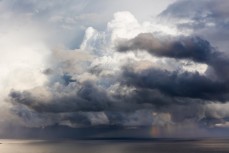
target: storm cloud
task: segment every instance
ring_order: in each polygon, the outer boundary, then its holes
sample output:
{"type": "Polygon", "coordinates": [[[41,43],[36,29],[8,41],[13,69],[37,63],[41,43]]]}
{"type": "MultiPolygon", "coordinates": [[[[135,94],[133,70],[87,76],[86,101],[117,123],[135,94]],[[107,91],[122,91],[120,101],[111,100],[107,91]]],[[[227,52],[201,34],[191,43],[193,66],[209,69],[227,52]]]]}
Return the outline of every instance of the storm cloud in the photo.
{"type": "MultiPolygon", "coordinates": [[[[32,11],[21,9],[28,6],[34,9],[39,9],[32,14],[31,19],[45,22],[56,31],[61,27],[66,27],[59,32],[64,34],[63,38],[51,40],[57,44],[67,37],[66,42],[63,46],[52,47],[48,46],[48,51],[39,63],[44,63],[39,70],[38,80],[42,75],[42,82],[27,88],[11,87],[5,100],[10,107],[10,114],[17,116],[24,127],[43,127],[55,125],[74,128],[100,126],[157,126],[162,128],[185,126],[187,123],[196,127],[203,125],[207,128],[216,124],[211,118],[217,118],[224,123],[224,118],[229,117],[228,113],[219,114],[220,110],[213,108],[217,105],[226,105],[229,100],[229,58],[224,47],[220,48],[201,32],[201,24],[197,27],[190,25],[182,25],[172,22],[177,28],[172,28],[167,24],[148,21],[143,22],[127,11],[115,13],[113,19],[109,22],[110,15],[96,14],[90,5],[85,5],[85,13],[75,18],[74,15],[83,11],[78,8],[76,12],[69,6],[69,11],[59,16],[53,16],[61,2],[48,6],[43,2],[37,6],[35,1],[30,4],[24,1],[16,11],[23,14],[32,11]],[[83,41],[77,39],[74,45],[72,38],[75,32],[85,30],[83,41]],[[190,33],[183,33],[184,28],[196,30],[190,33]],[[80,26],[82,21],[83,28],[71,30],[75,25],[80,26]],[[95,23],[102,17],[101,23],[95,23]]],[[[177,1],[171,5],[157,17],[164,20],[189,18],[197,23],[207,19],[206,23],[212,21],[219,24],[226,16],[225,11],[213,16],[209,16],[198,19],[196,11],[192,17],[191,10],[181,14],[187,10],[179,7],[191,3],[191,7],[200,10],[197,2],[177,1]],[[178,6],[181,10],[176,12],[178,6]],[[216,15],[220,16],[217,21],[216,15]]],[[[207,10],[207,0],[199,3],[207,10]]],[[[66,6],[75,4],[67,1],[66,6]]],[[[32,85],[34,80],[26,80],[32,85]]],[[[60,10],[66,10],[62,6],[60,10]]]]}
{"type": "Polygon", "coordinates": [[[117,50],[121,52],[132,50],[145,50],[154,55],[160,57],[166,57],[180,59],[188,59],[192,60],[196,62],[208,63],[208,61],[212,59],[217,53],[213,51],[215,50],[210,46],[209,42],[198,37],[186,37],[182,38],[182,36],[179,40],[175,40],[176,38],[166,41],[168,40],[160,40],[159,38],[155,38],[151,33],[142,33],[130,40],[122,41],[120,40],[119,44],[117,46],[117,50]]]}
{"type": "Polygon", "coordinates": [[[183,72],[185,73],[171,72],[154,69],[146,69],[148,70],[141,71],[136,73],[130,70],[126,70],[124,73],[124,79],[126,79],[125,83],[128,85],[137,87],[137,89],[153,89],[158,90],[164,94],[173,97],[196,98],[205,100],[220,101],[225,102],[229,100],[228,93],[229,89],[227,83],[228,82],[220,81],[214,81],[210,79],[205,76],[203,76],[198,73],[193,73],[183,72]]]}

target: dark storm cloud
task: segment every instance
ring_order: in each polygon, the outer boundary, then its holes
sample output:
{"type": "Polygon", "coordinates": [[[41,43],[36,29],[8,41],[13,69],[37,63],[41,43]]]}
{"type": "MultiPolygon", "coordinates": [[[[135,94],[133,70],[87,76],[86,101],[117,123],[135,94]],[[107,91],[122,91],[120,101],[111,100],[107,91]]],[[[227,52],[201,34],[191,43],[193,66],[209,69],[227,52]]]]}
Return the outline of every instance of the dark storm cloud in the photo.
{"type": "Polygon", "coordinates": [[[225,0],[220,0],[218,1],[212,0],[192,1],[186,0],[180,0],[167,7],[159,16],[166,20],[177,20],[173,23],[177,25],[178,29],[189,29],[193,31],[193,34],[198,35],[207,40],[214,46],[223,53],[218,53],[213,55],[211,59],[207,63],[208,65],[213,67],[216,75],[222,79],[229,79],[229,62],[228,49],[229,47],[228,42],[229,34],[227,29],[229,28],[229,22],[228,18],[229,14],[229,1],[225,0]],[[178,22],[182,20],[188,20],[188,22],[178,22]]]}
{"type": "Polygon", "coordinates": [[[208,114],[203,115],[204,113],[203,107],[206,103],[213,102],[227,102],[229,99],[229,88],[228,84],[229,80],[229,59],[227,54],[218,50],[211,45],[210,42],[199,37],[183,37],[165,39],[154,37],[153,34],[147,33],[142,33],[132,39],[128,40],[120,40],[117,46],[117,50],[121,52],[145,50],[154,56],[172,58],[178,60],[182,59],[194,61],[195,62],[207,64],[208,68],[204,75],[197,72],[188,72],[168,71],[155,68],[150,68],[139,71],[134,70],[132,67],[127,67],[123,69],[122,83],[129,86],[136,88],[136,92],[132,95],[133,99],[138,99],[137,101],[141,103],[150,103],[157,108],[157,110],[168,112],[173,115],[173,121],[180,122],[187,120],[193,120],[201,125],[204,118],[208,117],[208,114]],[[189,111],[185,110],[186,106],[193,109],[189,111]],[[181,110],[176,108],[180,108],[185,107],[181,110]]]}
{"type": "Polygon", "coordinates": [[[156,69],[149,69],[137,72],[131,70],[131,68],[125,68],[122,75],[119,79],[123,86],[135,87],[134,91],[127,95],[123,95],[118,92],[112,95],[110,95],[103,89],[96,86],[92,83],[86,82],[78,91],[73,87],[74,92],[72,94],[66,93],[62,95],[56,91],[56,95],[50,99],[41,100],[33,95],[32,91],[25,91],[21,92],[17,91],[12,91],[10,94],[11,99],[15,105],[21,104],[26,106],[29,108],[38,112],[60,113],[67,112],[84,112],[115,111],[134,111],[140,109],[149,108],[147,109],[161,108],[165,106],[169,106],[175,104],[201,103],[205,103],[208,101],[217,101],[226,102],[229,98],[229,90],[228,83],[223,81],[214,81],[197,73],[192,73],[186,72],[182,73],[165,71],[156,69]]]}
{"type": "MultiPolygon", "coordinates": [[[[210,79],[205,76],[199,74],[198,72],[194,73],[186,72],[182,73],[176,72],[171,72],[163,70],[153,69],[154,68],[136,72],[129,70],[131,69],[126,69],[123,74],[124,79],[123,83],[128,85],[133,86],[140,90],[151,89],[158,90],[166,96],[174,97],[193,98],[201,99],[206,100],[219,101],[226,102],[229,98],[229,88],[227,82],[221,81],[214,81],[210,79]]],[[[143,95],[139,97],[145,97],[143,95]]]]}
{"type": "Polygon", "coordinates": [[[52,113],[67,112],[88,111],[99,111],[104,110],[109,107],[109,98],[106,92],[102,89],[100,89],[93,84],[89,82],[86,82],[78,91],[74,88],[78,88],[76,86],[72,89],[76,91],[72,93],[68,93],[65,91],[63,91],[63,95],[57,91],[55,91],[56,96],[55,96],[50,99],[40,100],[36,97],[33,96],[33,92],[29,91],[25,91],[21,92],[17,91],[13,91],[10,93],[10,97],[16,102],[25,105],[34,110],[40,112],[54,112],[52,113]]]}
{"type": "Polygon", "coordinates": [[[132,50],[145,50],[154,55],[160,57],[167,57],[181,59],[190,59],[194,61],[199,62],[205,63],[209,61],[214,55],[214,49],[210,46],[209,42],[198,37],[185,37],[181,38],[178,40],[173,40],[167,41],[159,40],[159,38],[155,38],[151,33],[142,33],[130,40],[128,40],[120,41],[118,45],[117,46],[117,50],[121,52],[132,50]]]}
{"type": "Polygon", "coordinates": [[[103,88],[98,87],[97,85],[92,82],[86,82],[80,86],[74,83],[64,84],[66,88],[71,88],[69,89],[64,89],[60,91],[57,90],[51,91],[54,92],[51,98],[45,98],[41,99],[34,95],[33,91],[27,90],[29,91],[11,91],[9,96],[14,105],[24,105],[33,110],[42,113],[48,112],[49,113],[60,113],[85,112],[113,111],[132,111],[144,108],[140,103],[133,99],[132,95],[123,96],[122,93],[118,93],[111,95],[103,88]]]}
{"type": "MultiPolygon", "coordinates": [[[[151,54],[158,57],[166,57],[176,59],[187,59],[196,62],[208,64],[208,69],[205,75],[191,72],[168,71],[155,68],[150,68],[136,72],[133,68],[126,66],[123,71],[122,83],[129,86],[136,88],[136,92],[132,95],[133,99],[138,99],[138,102],[142,102],[151,103],[155,106],[161,108],[168,106],[171,108],[169,112],[173,111],[172,105],[183,104],[188,105],[194,102],[196,106],[200,107],[201,105],[210,101],[227,102],[229,99],[229,88],[228,84],[229,78],[228,71],[229,73],[229,67],[228,56],[224,53],[220,52],[213,47],[211,45],[208,41],[198,37],[182,37],[170,39],[162,39],[154,37],[151,33],[143,33],[130,40],[123,40],[118,43],[117,48],[118,52],[123,52],[141,50],[146,50],[151,54]],[[211,76],[217,76],[217,79],[211,76]]],[[[175,117],[176,121],[177,117],[175,117]]]]}
{"type": "Polygon", "coordinates": [[[195,62],[204,63],[213,68],[214,70],[215,75],[219,77],[221,79],[229,79],[229,73],[228,75],[229,67],[229,63],[227,54],[218,51],[213,47],[211,45],[208,41],[203,39],[199,37],[183,37],[175,38],[168,40],[162,40],[159,38],[154,37],[153,34],[149,33],[142,33],[140,34],[134,38],[129,40],[120,40],[117,45],[116,47],[119,52],[123,52],[141,50],[145,50],[149,52],[151,54],[160,57],[165,57],[177,59],[186,59],[191,60],[195,62]]]}

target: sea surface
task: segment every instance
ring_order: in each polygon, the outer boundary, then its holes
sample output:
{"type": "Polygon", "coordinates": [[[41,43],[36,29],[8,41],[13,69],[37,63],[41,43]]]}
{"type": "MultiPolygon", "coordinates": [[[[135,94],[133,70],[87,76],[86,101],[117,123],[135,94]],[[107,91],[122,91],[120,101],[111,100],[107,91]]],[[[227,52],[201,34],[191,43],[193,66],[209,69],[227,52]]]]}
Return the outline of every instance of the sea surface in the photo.
{"type": "Polygon", "coordinates": [[[149,140],[145,141],[139,140],[79,140],[75,141],[65,140],[52,141],[42,140],[10,140],[2,139],[0,146],[0,153],[229,153],[229,140],[223,139],[210,139],[188,140],[175,140],[177,139],[169,140],[149,140]]]}

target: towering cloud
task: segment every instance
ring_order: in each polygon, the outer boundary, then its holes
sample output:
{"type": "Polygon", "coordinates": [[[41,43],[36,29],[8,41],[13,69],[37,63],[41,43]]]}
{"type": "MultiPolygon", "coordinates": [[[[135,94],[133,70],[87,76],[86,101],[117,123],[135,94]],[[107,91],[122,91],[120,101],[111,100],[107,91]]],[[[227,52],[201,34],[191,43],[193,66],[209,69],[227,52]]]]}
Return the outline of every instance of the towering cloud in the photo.
{"type": "MultiPolygon", "coordinates": [[[[206,36],[209,31],[205,35],[203,31],[208,29],[208,22],[213,21],[218,27],[225,16],[226,11],[217,13],[212,1],[205,1],[198,3],[208,10],[207,4],[213,13],[221,17],[216,21],[215,15],[203,17],[206,21],[206,25],[202,26],[198,25],[181,24],[181,20],[188,19],[199,24],[203,21],[198,19],[198,15],[203,16],[204,12],[200,14],[191,14],[191,11],[183,9],[179,11],[175,8],[188,4],[195,9],[199,10],[199,6],[195,6],[197,2],[176,1],[165,10],[153,21],[141,22],[128,11],[119,12],[115,13],[113,19],[104,25],[110,16],[105,16],[100,13],[94,12],[91,6],[79,1],[81,5],[85,7],[84,13],[76,17],[70,12],[79,13],[84,12],[79,8],[73,8],[68,6],[76,3],[67,0],[66,6],[70,7],[68,12],[57,14],[56,7],[63,3],[59,1],[54,5],[53,1],[48,5],[41,1],[37,6],[35,1],[30,3],[30,8],[34,9],[33,13],[27,16],[29,21],[45,22],[39,29],[31,30],[31,35],[50,29],[51,34],[46,37],[45,32],[33,41],[40,43],[29,46],[30,53],[18,48],[21,54],[19,61],[27,63],[20,69],[23,75],[14,75],[27,80],[21,81],[16,79],[16,83],[30,84],[24,88],[16,85],[9,86],[3,100],[10,108],[9,114],[15,117],[19,124],[28,127],[43,127],[58,124],[75,128],[80,127],[101,125],[144,126],[158,126],[164,128],[180,128],[187,124],[196,128],[200,126],[216,126],[226,121],[229,113],[219,114],[219,109],[213,109],[218,105],[227,105],[229,98],[229,64],[228,55],[225,51],[225,47],[218,47],[219,43],[215,43],[211,36],[209,41],[206,36]],[[85,29],[83,41],[72,42],[74,32],[81,35],[86,26],[92,26],[85,29]],[[23,77],[34,71],[36,76],[23,77]],[[25,59],[31,59],[36,56],[35,60],[25,62],[25,59]],[[217,119],[217,123],[211,122],[210,118],[217,119]],[[99,18],[103,19],[101,23],[96,23],[99,18]],[[63,39],[56,37],[56,35],[63,35],[63,39]],[[163,24],[166,19],[171,24],[163,24]],[[78,25],[85,26],[80,29],[78,25]],[[59,34],[54,32],[59,30],[59,34]],[[29,68],[25,70],[27,64],[29,68]]],[[[23,1],[17,11],[23,16],[32,11],[21,9],[27,6],[27,2],[23,1]]],[[[1,5],[8,8],[12,5],[5,2],[1,5]]],[[[33,29],[35,23],[31,22],[28,26],[33,29]]],[[[62,6],[59,10],[65,10],[62,6]]],[[[25,44],[31,41],[25,40],[25,44]]]]}

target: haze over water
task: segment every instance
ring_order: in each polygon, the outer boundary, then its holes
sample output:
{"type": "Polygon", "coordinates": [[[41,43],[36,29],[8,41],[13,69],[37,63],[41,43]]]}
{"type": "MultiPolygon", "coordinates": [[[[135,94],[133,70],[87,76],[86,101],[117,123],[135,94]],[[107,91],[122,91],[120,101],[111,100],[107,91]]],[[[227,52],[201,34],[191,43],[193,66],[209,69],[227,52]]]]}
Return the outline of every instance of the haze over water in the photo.
{"type": "Polygon", "coordinates": [[[229,140],[225,139],[215,139],[193,140],[166,140],[162,140],[155,141],[142,141],[134,140],[126,141],[122,140],[116,141],[92,140],[60,141],[31,140],[1,140],[0,151],[2,153],[140,153],[144,152],[149,153],[229,153],[229,145],[228,147],[229,140]]]}

